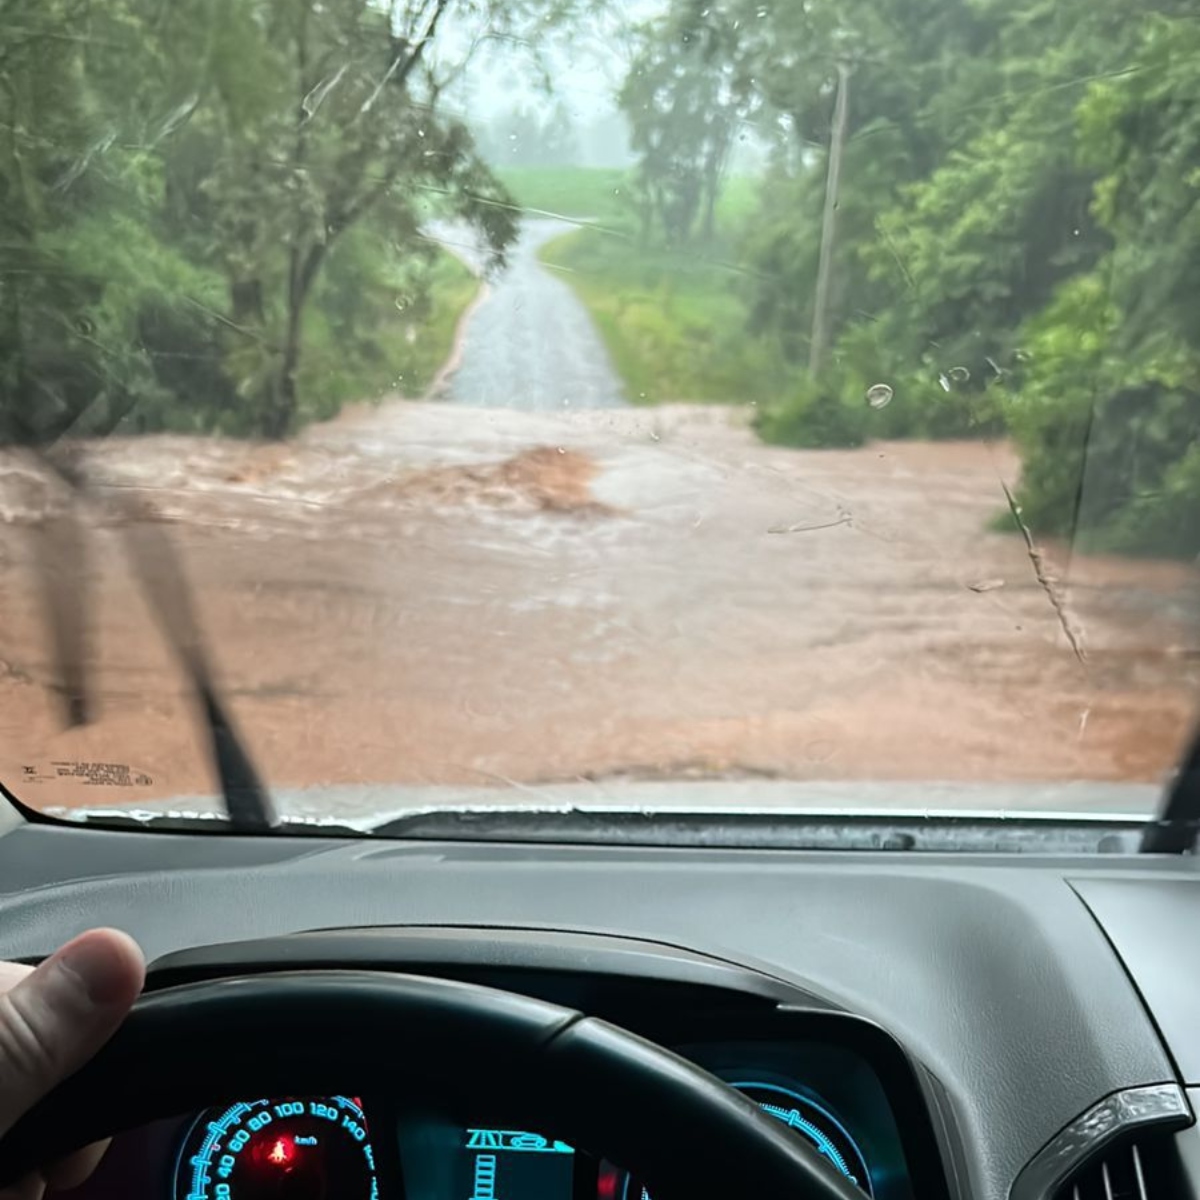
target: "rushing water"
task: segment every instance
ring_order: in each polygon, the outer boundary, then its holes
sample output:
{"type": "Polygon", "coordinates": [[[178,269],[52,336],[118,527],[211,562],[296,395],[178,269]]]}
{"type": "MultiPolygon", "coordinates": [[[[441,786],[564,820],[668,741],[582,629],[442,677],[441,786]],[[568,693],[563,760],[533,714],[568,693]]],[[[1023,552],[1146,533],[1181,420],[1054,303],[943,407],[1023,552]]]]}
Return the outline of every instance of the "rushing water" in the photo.
{"type": "MultiPolygon", "coordinates": [[[[149,502],[183,553],[225,687],[269,779],[291,785],[369,781],[481,784],[609,776],[777,776],[802,779],[1155,780],[1173,760],[1189,718],[1195,680],[1192,572],[1176,565],[1074,557],[1058,588],[1087,649],[1078,659],[1019,539],[981,531],[998,507],[998,474],[1015,470],[1010,453],[978,444],[879,444],[851,452],[790,452],[766,448],[726,409],[546,413],[397,403],[341,419],[281,448],[166,437],[108,443],[91,451],[107,478],[149,502]]],[[[184,687],[120,554],[120,516],[93,517],[89,672],[99,707],[93,725],[63,732],[32,559],[49,488],[32,474],[7,466],[0,498],[9,519],[0,539],[0,740],[14,787],[23,767],[48,760],[127,762],[151,779],[145,797],[202,791],[208,776],[184,687]]],[[[25,793],[35,802],[96,798],[95,792],[40,783],[25,793]]]]}

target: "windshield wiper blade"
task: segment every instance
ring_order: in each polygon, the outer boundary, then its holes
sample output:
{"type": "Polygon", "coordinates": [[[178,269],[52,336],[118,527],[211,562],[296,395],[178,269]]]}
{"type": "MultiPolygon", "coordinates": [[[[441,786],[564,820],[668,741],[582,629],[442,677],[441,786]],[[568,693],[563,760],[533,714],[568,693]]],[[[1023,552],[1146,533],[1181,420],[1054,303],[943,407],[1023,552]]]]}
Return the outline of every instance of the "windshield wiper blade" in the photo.
{"type": "Polygon", "coordinates": [[[227,814],[237,830],[264,831],[277,827],[280,822],[272,801],[230,717],[219,697],[184,570],[170,538],[155,523],[137,519],[140,514],[129,508],[124,540],[131,564],[163,632],[182,665],[200,705],[227,814]]]}
{"type": "MultiPolygon", "coordinates": [[[[281,822],[269,795],[219,695],[182,564],[168,536],[134,504],[120,501],[118,509],[130,564],[157,621],[192,686],[208,733],[210,751],[229,822],[239,832],[261,832],[278,828],[281,822]]],[[[46,579],[46,588],[56,593],[51,609],[62,693],[69,722],[82,723],[89,715],[81,653],[86,625],[82,587],[62,588],[62,580],[46,579]]],[[[39,457],[68,488],[74,500],[94,500],[92,486],[78,466],[61,456],[42,449],[39,457]]],[[[80,550],[84,541],[84,530],[75,507],[64,513],[64,545],[80,550]]],[[[74,563],[77,575],[83,560],[81,554],[74,563]]]]}
{"type": "Polygon", "coordinates": [[[54,688],[62,705],[64,725],[69,729],[88,724],[90,717],[86,673],[87,627],[83,615],[88,575],[88,547],[83,526],[74,513],[69,511],[48,518],[39,537],[34,540],[35,568],[42,595],[41,599],[51,635],[54,688]]]}
{"type": "Polygon", "coordinates": [[[1168,785],[1158,812],[1144,828],[1140,848],[1143,853],[1189,854],[1195,851],[1200,834],[1200,727],[1194,733],[1191,743],[1168,785]]]}

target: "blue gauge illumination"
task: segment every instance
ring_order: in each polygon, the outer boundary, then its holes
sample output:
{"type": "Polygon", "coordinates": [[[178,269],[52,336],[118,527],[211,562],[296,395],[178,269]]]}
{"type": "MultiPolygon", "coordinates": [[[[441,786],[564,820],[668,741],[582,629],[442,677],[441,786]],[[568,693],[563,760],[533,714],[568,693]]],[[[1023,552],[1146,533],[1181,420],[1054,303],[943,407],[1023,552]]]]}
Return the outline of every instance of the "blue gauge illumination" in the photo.
{"type": "MultiPolygon", "coordinates": [[[[866,1160],[857,1143],[839,1119],[822,1104],[789,1088],[754,1080],[734,1081],[730,1085],[757,1103],[763,1110],[789,1127],[806,1140],[839,1172],[861,1189],[868,1198],[874,1195],[866,1160]]],[[[602,1164],[599,1175],[599,1197],[619,1197],[623,1200],[652,1200],[649,1191],[637,1181],[608,1164],[602,1164]]]]}
{"type": "Polygon", "coordinates": [[[758,1103],[763,1110],[803,1135],[834,1167],[870,1196],[872,1189],[866,1161],[856,1142],[838,1119],[819,1103],[781,1086],[758,1082],[733,1082],[733,1086],[758,1103]]]}
{"type": "Polygon", "coordinates": [[[378,1200],[374,1154],[360,1102],[344,1096],[309,1098],[257,1099],[203,1112],[192,1125],[177,1158],[174,1186],[174,1200],[378,1200]]]}

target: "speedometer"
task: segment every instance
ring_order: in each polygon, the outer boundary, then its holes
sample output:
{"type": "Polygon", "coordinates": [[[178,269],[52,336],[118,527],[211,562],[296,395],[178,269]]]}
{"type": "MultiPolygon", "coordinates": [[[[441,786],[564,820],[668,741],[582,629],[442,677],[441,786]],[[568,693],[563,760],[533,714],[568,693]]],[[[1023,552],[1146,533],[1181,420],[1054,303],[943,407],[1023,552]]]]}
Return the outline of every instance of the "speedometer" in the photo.
{"type": "MultiPolygon", "coordinates": [[[[866,1160],[857,1143],[842,1123],[826,1106],[815,1099],[776,1084],[750,1080],[731,1080],[731,1085],[756,1102],[764,1111],[783,1123],[811,1144],[832,1167],[859,1187],[868,1199],[874,1194],[866,1160]]],[[[607,1164],[600,1167],[598,1193],[602,1200],[651,1200],[649,1192],[639,1181],[607,1164]]]]}
{"type": "Polygon", "coordinates": [[[857,1143],[844,1126],[822,1103],[776,1084],[757,1082],[736,1082],[732,1085],[757,1102],[763,1110],[803,1136],[833,1167],[870,1196],[873,1191],[866,1161],[857,1143]]]}
{"type": "Polygon", "coordinates": [[[356,1100],[342,1096],[311,1098],[257,1099],[203,1112],[191,1126],[176,1162],[174,1200],[376,1200],[378,1192],[374,1157],[362,1108],[356,1100]]]}

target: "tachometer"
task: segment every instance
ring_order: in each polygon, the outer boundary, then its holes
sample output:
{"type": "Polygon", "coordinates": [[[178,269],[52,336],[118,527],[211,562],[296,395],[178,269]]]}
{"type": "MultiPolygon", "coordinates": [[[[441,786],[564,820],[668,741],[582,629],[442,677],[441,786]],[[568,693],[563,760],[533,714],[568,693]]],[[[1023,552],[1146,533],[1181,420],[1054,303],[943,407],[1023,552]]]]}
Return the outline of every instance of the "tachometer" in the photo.
{"type": "MultiPolygon", "coordinates": [[[[874,1194],[866,1161],[856,1142],[843,1125],[824,1105],[795,1091],[772,1083],[732,1080],[731,1085],[758,1103],[762,1109],[804,1137],[832,1166],[858,1186],[869,1197],[874,1194]]],[[[631,1177],[605,1164],[600,1168],[599,1193],[601,1200],[651,1200],[648,1190],[631,1177]]]]}
{"type": "Polygon", "coordinates": [[[343,1096],[312,1098],[257,1099],[206,1111],[191,1126],[178,1157],[175,1176],[174,1200],[376,1200],[378,1193],[374,1157],[362,1108],[357,1101],[343,1096]]]}

